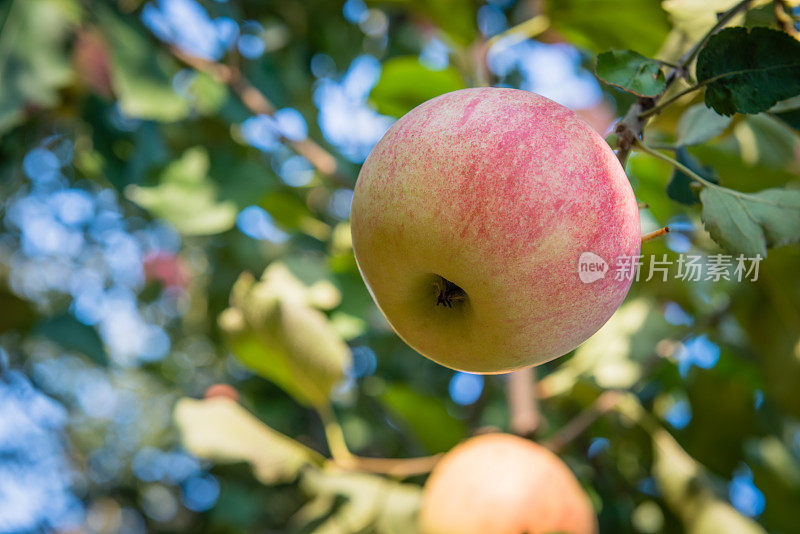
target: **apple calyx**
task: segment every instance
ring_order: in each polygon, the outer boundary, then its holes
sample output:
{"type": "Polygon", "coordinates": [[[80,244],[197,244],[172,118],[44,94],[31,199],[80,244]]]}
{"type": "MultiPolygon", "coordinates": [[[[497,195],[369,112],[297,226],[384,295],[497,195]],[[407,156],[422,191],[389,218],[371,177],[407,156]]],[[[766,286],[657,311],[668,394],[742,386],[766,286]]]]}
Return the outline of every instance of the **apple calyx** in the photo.
{"type": "Polygon", "coordinates": [[[466,300],[466,294],[464,290],[454,283],[436,274],[434,281],[434,289],[436,296],[436,305],[444,305],[445,307],[452,308],[454,303],[457,303],[466,300]]]}

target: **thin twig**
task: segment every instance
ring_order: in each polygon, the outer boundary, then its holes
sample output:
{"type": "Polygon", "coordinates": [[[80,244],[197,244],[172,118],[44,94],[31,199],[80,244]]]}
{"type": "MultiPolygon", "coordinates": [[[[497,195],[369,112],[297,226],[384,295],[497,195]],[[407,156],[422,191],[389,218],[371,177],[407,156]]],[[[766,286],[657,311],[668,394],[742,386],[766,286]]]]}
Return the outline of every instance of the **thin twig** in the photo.
{"type": "Polygon", "coordinates": [[[532,436],[541,425],[541,415],[538,401],[535,370],[532,366],[514,372],[508,375],[506,386],[507,400],[510,416],[510,426],[513,433],[523,436],[532,436]]]}
{"type": "Polygon", "coordinates": [[[791,7],[787,4],[785,0],[773,0],[774,13],[777,24],[784,32],[796,38],[800,34],[795,26],[795,20],[792,14],[793,12],[791,7]]]}
{"type": "MultiPolygon", "coordinates": [[[[229,86],[247,108],[254,114],[273,115],[277,109],[274,104],[242,74],[240,69],[219,63],[188,55],[176,47],[169,47],[169,51],[180,61],[196,70],[208,74],[220,82],[229,86]]],[[[306,158],[316,170],[338,186],[352,188],[353,183],[339,171],[337,160],[331,153],[310,138],[299,141],[284,139],[284,142],[300,155],[306,158]]]]}
{"type": "Polygon", "coordinates": [[[655,231],[649,233],[642,236],[642,241],[643,243],[653,239],[664,235],[670,232],[669,225],[659,229],[655,231]]]}
{"type": "Polygon", "coordinates": [[[713,80],[712,79],[708,79],[680,91],[666,100],[658,103],[658,104],[647,110],[642,112],[639,116],[642,117],[647,117],[661,112],[665,108],[686,95],[691,93],[700,89],[713,80]]]}
{"type": "MultiPolygon", "coordinates": [[[[621,140],[618,152],[618,157],[623,166],[629,154],[631,147],[636,140],[640,139],[645,126],[651,116],[660,112],[667,106],[685,95],[702,87],[712,80],[707,80],[699,84],[696,84],[682,91],[662,102],[658,102],[664,93],[656,100],[651,100],[651,105],[643,109],[640,105],[641,100],[632,106],[617,128],[621,140]],[[622,142],[623,136],[625,143],[622,142]]],[[[666,77],[665,91],[679,78],[686,76],[689,67],[710,38],[714,34],[727,24],[736,14],[748,7],[752,0],[742,0],[727,11],[721,14],[715,24],[681,59],[678,65],[670,70],[666,77]]]]}
{"type": "Polygon", "coordinates": [[[363,457],[352,454],[348,447],[341,427],[330,405],[317,406],[317,411],[324,426],[324,432],[333,463],[338,467],[342,469],[368,472],[393,476],[401,478],[430,472],[441,457],[441,454],[432,456],[411,458],[383,458],[363,457]]]}
{"type": "Polygon", "coordinates": [[[703,38],[692,47],[682,59],[680,63],[684,69],[688,67],[697,56],[710,38],[712,36],[721,29],[735,16],[741,11],[748,7],[752,0],[742,0],[725,12],[720,15],[715,25],[705,34],[703,38]]]}
{"type": "Polygon", "coordinates": [[[641,141],[636,141],[635,147],[650,155],[668,163],[687,175],[694,180],[708,187],[719,187],[719,186],[705,179],[694,171],[673,158],[670,157],[654,149],[641,141]]]}

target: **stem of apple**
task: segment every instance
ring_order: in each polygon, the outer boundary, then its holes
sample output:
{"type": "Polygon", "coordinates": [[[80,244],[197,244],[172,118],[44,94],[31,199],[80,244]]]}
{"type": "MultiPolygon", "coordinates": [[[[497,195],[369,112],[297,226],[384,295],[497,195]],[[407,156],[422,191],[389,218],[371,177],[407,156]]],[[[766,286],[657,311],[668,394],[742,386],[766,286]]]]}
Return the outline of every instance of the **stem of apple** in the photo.
{"type": "Polygon", "coordinates": [[[346,443],[342,428],[338,421],[332,407],[328,404],[317,406],[316,410],[323,422],[325,435],[332,458],[332,462],[341,469],[382,474],[401,478],[411,476],[429,473],[441,458],[442,454],[424,457],[408,458],[371,458],[354,455],[349,449],[346,443]]]}
{"type": "Polygon", "coordinates": [[[655,231],[649,233],[642,236],[642,241],[643,243],[648,241],[666,234],[670,232],[669,225],[659,229],[655,231]]]}
{"type": "Polygon", "coordinates": [[[466,294],[463,289],[456,284],[442,277],[437,275],[434,285],[434,290],[436,294],[436,304],[452,308],[454,304],[466,300],[466,294]]]}

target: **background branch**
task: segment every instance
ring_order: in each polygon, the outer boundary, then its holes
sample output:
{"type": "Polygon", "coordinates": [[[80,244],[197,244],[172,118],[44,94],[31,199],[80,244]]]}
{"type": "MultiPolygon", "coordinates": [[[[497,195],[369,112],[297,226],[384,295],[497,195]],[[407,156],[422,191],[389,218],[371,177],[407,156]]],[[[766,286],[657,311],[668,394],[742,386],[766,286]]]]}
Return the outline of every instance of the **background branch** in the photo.
{"type": "Polygon", "coordinates": [[[358,456],[353,456],[349,464],[348,468],[358,471],[367,472],[402,478],[412,476],[430,473],[444,454],[438,454],[432,456],[412,458],[374,458],[358,456]]]}
{"type": "Polygon", "coordinates": [[[510,416],[510,426],[513,433],[523,436],[532,436],[540,426],[541,420],[537,391],[535,368],[529,367],[514,372],[508,375],[506,386],[507,400],[510,416]]]}
{"type": "MultiPolygon", "coordinates": [[[[222,83],[226,84],[252,113],[272,116],[277,110],[275,105],[243,75],[240,69],[186,54],[176,47],[168,47],[171,54],[183,63],[198,71],[206,73],[222,83]]],[[[308,137],[300,141],[295,141],[283,138],[284,143],[290,147],[298,154],[306,158],[316,170],[337,186],[353,188],[353,181],[341,173],[336,158],[323,147],[308,137]]]]}

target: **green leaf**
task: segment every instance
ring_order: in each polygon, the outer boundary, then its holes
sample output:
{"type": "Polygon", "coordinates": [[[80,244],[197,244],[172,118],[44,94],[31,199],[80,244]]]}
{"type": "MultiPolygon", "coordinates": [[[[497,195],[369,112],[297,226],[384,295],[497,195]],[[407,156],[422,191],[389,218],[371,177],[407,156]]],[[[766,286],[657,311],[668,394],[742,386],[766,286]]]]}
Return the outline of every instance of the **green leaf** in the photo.
{"type": "Polygon", "coordinates": [[[0,316],[0,335],[10,331],[25,332],[36,322],[37,318],[36,312],[32,305],[27,300],[20,298],[6,289],[0,286],[0,308],[3,312],[0,316]]]}
{"type": "MultiPolygon", "coordinates": [[[[674,169],[670,181],[667,186],[666,191],[668,196],[672,199],[680,203],[688,205],[692,205],[699,202],[699,198],[692,188],[694,180],[686,174],[678,169],[674,169]]],[[[693,158],[684,147],[680,147],[675,151],[677,160],[704,178],[716,184],[720,183],[717,174],[713,167],[702,165],[693,158]]]]}
{"type": "Polygon", "coordinates": [[[687,109],[682,115],[677,126],[677,138],[675,144],[679,146],[692,146],[701,144],[706,142],[721,134],[729,125],[732,119],[717,113],[702,104],[696,104],[687,109]]]}
{"type": "Polygon", "coordinates": [[[712,238],[724,248],[733,253],[741,253],[754,258],[758,253],[764,258],[767,254],[767,247],[778,247],[800,240],[800,189],[769,189],[753,194],[743,193],[717,186],[704,188],[699,195],[703,205],[701,217],[712,238]]]}
{"type": "Polygon", "coordinates": [[[449,450],[459,442],[466,437],[466,429],[463,423],[450,415],[443,400],[437,397],[424,395],[403,384],[394,384],[387,386],[380,398],[387,407],[405,421],[429,453],[437,453],[449,450]]]}
{"type": "Polygon", "coordinates": [[[383,64],[380,78],[370,94],[370,98],[380,113],[400,117],[418,105],[436,96],[467,87],[464,81],[456,69],[432,70],[422,65],[416,56],[404,56],[388,60],[383,64]]]}
{"type": "Polygon", "coordinates": [[[67,48],[69,33],[79,20],[79,6],[73,0],[17,0],[0,7],[0,24],[2,29],[0,41],[0,126],[0,134],[24,120],[26,107],[52,107],[59,102],[58,90],[71,81],[73,73],[67,48]]]}
{"type": "Polygon", "coordinates": [[[174,161],[161,173],[159,185],[151,187],[129,186],[126,190],[126,197],[149,211],[154,215],[169,220],[183,235],[210,235],[225,231],[233,227],[237,213],[235,204],[230,201],[218,202],[216,186],[208,176],[209,161],[207,152],[201,147],[195,147],[187,150],[180,159],[174,161]]]}
{"type": "Polygon", "coordinates": [[[34,333],[40,335],[48,337],[68,350],[72,350],[82,353],[96,363],[103,366],[108,365],[108,356],[100,336],[94,328],[81,323],[71,316],[66,314],[44,320],[35,326],[34,333]]]}
{"type": "Polygon", "coordinates": [[[185,118],[190,113],[190,106],[186,99],[174,91],[171,83],[172,77],[178,70],[177,63],[158,49],[151,39],[140,30],[101,5],[96,8],[95,13],[101,23],[99,27],[104,33],[111,46],[112,58],[112,85],[122,111],[126,116],[165,122],[171,122],[185,118]]]}
{"type": "Polygon", "coordinates": [[[266,485],[295,480],[302,468],[309,465],[321,466],[323,459],[317,453],[288,437],[270,428],[234,401],[224,397],[214,397],[202,400],[183,398],[176,403],[173,416],[184,446],[190,452],[200,458],[212,460],[219,463],[229,463],[246,462],[250,464],[257,479],[266,485]]]}
{"type": "Polygon", "coordinates": [[[228,91],[227,86],[223,83],[218,81],[206,73],[197,73],[193,78],[188,88],[189,93],[191,94],[194,106],[199,112],[205,115],[211,115],[217,112],[224,103],[228,96],[228,91]]]}
{"type": "Polygon", "coordinates": [[[331,391],[342,376],[344,369],[350,365],[350,351],[331,324],[326,315],[310,306],[323,304],[329,307],[335,289],[324,284],[307,287],[298,280],[281,263],[273,263],[265,272],[261,280],[257,282],[248,272],[241,275],[231,291],[231,306],[220,315],[219,323],[238,359],[245,365],[276,384],[303,404],[317,406],[326,404],[331,391]]]}
{"type": "Polygon", "coordinates": [[[661,63],[630,50],[612,50],[598,55],[596,65],[596,74],[602,81],[638,96],[658,96],[666,86],[665,78],[661,68],[661,63]]]}
{"type": "Polygon", "coordinates": [[[698,82],[706,84],[705,104],[724,116],[737,112],[754,114],[767,110],[780,101],[800,94],[800,43],[784,32],[762,27],[756,27],[749,30],[741,27],[723,29],[710,38],[699,54],[696,69],[698,82]]]}
{"type": "Polygon", "coordinates": [[[461,45],[468,45],[473,42],[477,34],[476,21],[476,10],[475,3],[470,0],[366,0],[370,4],[376,4],[383,8],[394,5],[403,8],[416,18],[420,15],[433,21],[437,27],[443,31],[457,43],[461,45]]]}
{"type": "Polygon", "coordinates": [[[634,48],[646,55],[654,55],[659,50],[670,28],[666,15],[658,0],[641,0],[634,2],[627,0],[560,0],[546,3],[547,9],[546,13],[556,30],[565,36],[567,41],[575,45],[597,53],[613,48],[622,49],[634,48]]]}

